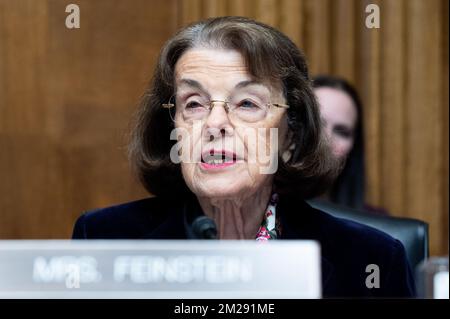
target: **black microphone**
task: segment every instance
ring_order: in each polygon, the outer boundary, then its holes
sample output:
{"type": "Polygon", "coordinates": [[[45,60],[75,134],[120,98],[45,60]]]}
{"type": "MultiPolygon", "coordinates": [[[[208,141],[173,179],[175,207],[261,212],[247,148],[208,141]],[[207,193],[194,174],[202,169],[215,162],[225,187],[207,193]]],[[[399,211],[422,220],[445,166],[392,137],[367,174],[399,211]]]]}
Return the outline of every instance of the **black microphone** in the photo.
{"type": "Polygon", "coordinates": [[[197,239],[217,239],[217,228],[215,223],[212,219],[208,217],[203,215],[196,218],[192,224],[192,230],[194,234],[197,239]]]}

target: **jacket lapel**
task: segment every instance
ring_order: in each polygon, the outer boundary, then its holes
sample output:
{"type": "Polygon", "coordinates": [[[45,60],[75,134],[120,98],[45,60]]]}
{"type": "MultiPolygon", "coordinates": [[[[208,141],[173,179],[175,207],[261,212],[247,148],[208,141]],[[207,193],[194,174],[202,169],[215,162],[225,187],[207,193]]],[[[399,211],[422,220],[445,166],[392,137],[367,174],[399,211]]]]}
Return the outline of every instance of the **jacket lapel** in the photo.
{"type": "MultiPolygon", "coordinates": [[[[279,213],[282,232],[280,238],[282,240],[313,240],[318,241],[321,246],[321,252],[324,251],[323,247],[326,243],[315,230],[320,228],[317,220],[314,215],[314,210],[304,201],[286,197],[280,197],[280,201],[277,207],[277,215],[279,213]]],[[[321,261],[322,283],[324,290],[330,282],[334,269],[332,263],[321,253],[321,261]]]]}
{"type": "Polygon", "coordinates": [[[186,239],[187,237],[186,232],[183,221],[183,211],[182,206],[178,205],[170,205],[165,213],[167,217],[155,228],[145,234],[141,239],[186,239]]]}

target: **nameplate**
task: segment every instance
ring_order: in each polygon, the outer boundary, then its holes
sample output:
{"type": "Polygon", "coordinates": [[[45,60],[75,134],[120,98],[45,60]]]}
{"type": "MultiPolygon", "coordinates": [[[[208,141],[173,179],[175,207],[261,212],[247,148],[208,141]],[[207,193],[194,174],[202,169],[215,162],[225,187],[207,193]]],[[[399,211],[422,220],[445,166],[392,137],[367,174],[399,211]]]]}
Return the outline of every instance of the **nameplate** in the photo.
{"type": "Polygon", "coordinates": [[[278,298],[321,298],[320,248],[318,243],[311,241],[272,241],[263,243],[250,241],[176,240],[112,240],[78,241],[46,240],[35,240],[11,241],[0,241],[0,298],[150,298],[169,299],[278,298]]]}

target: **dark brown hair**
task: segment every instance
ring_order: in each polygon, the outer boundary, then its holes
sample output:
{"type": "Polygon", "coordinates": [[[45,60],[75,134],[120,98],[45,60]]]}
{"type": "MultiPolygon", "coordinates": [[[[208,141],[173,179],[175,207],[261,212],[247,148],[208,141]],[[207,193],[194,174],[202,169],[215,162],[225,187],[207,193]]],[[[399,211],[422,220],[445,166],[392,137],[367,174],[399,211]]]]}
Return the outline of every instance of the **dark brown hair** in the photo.
{"type": "Polygon", "coordinates": [[[290,160],[285,163],[280,157],[277,171],[274,177],[274,189],[279,193],[290,193],[305,199],[318,195],[326,190],[332,182],[337,172],[336,162],[322,136],[321,123],[316,100],[312,90],[305,57],[291,40],[281,32],[265,24],[243,17],[219,17],[198,22],[185,27],[167,42],[162,49],[150,84],[140,103],[132,131],[129,152],[131,163],[144,187],[151,193],[158,196],[182,196],[190,192],[185,183],[181,173],[180,164],[174,164],[169,157],[170,149],[177,142],[168,138],[173,127],[173,123],[166,109],[162,108],[162,103],[166,103],[174,92],[175,65],[183,53],[194,47],[220,48],[236,50],[242,54],[250,74],[257,79],[281,81],[287,103],[290,107],[287,111],[288,125],[292,138],[290,142],[295,144],[290,160]]]}

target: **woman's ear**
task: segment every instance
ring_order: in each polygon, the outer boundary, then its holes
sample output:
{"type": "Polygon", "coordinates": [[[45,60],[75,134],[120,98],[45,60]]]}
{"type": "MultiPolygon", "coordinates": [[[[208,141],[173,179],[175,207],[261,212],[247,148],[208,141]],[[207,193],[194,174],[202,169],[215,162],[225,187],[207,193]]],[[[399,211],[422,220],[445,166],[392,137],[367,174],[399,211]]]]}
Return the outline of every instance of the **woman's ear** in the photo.
{"type": "Polygon", "coordinates": [[[291,159],[292,155],[292,151],[295,149],[296,145],[294,141],[293,140],[293,134],[291,130],[289,130],[287,135],[286,142],[285,144],[284,142],[282,153],[282,158],[285,163],[289,161],[291,159]]]}
{"type": "Polygon", "coordinates": [[[295,149],[295,143],[292,143],[282,154],[282,158],[285,163],[289,161],[291,159],[293,150],[295,149]]]}

